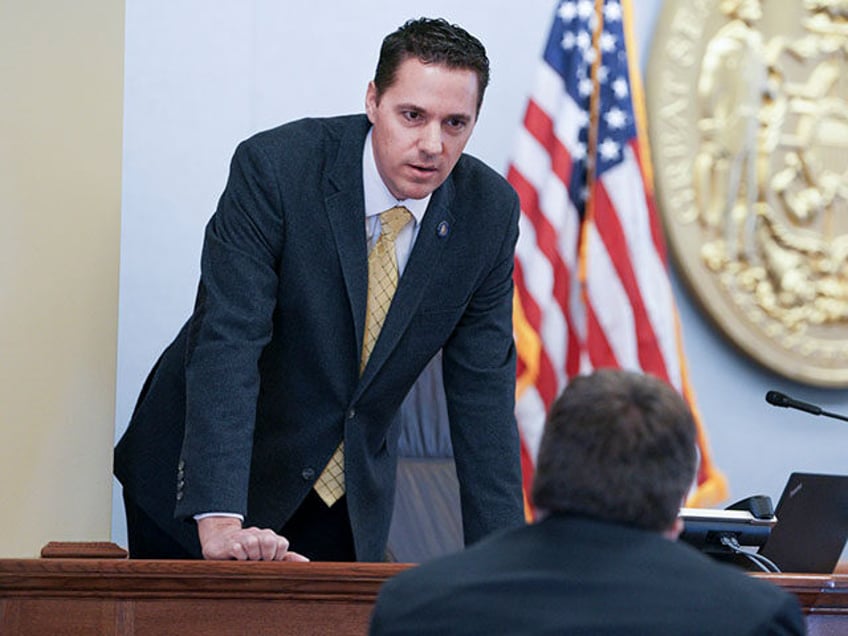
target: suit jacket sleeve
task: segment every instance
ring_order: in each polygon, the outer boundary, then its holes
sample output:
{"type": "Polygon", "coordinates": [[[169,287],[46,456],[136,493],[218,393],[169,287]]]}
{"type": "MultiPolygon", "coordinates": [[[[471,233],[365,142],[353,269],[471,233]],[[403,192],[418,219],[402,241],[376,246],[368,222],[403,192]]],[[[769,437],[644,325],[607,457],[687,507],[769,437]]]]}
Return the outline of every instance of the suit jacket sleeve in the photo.
{"type": "Polygon", "coordinates": [[[491,268],[473,294],[456,328],[443,348],[443,369],[451,436],[459,483],[465,543],[469,544],[498,529],[524,523],[520,465],[520,446],[514,413],[516,356],[512,333],[512,318],[514,250],[518,235],[519,201],[512,189],[501,201],[509,211],[509,221],[491,268]]]}
{"type": "Polygon", "coordinates": [[[186,351],[186,426],[181,461],[185,473],[183,495],[176,508],[177,517],[215,510],[246,513],[250,463],[259,381],[257,362],[272,333],[272,315],[275,307],[278,281],[276,270],[283,231],[281,201],[270,161],[259,145],[248,140],[238,147],[232,160],[229,179],[216,211],[207,226],[201,260],[201,275],[194,313],[189,328],[186,351]]]}

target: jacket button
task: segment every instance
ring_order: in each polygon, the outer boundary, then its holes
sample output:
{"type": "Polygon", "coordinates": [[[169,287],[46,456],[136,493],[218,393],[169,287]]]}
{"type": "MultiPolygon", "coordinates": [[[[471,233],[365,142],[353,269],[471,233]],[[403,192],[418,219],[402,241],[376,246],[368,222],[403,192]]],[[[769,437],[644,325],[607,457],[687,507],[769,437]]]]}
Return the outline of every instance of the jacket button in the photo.
{"type": "Polygon", "coordinates": [[[355,417],[356,413],[355,409],[354,408],[350,408],[347,413],[347,419],[351,420],[355,417]]]}
{"type": "Polygon", "coordinates": [[[311,481],[315,477],[315,473],[314,469],[310,468],[304,468],[301,474],[302,478],[306,481],[311,481]]]}
{"type": "Polygon", "coordinates": [[[184,495],[185,494],[181,491],[178,491],[176,494],[176,499],[177,501],[181,501],[183,499],[184,495]]]}

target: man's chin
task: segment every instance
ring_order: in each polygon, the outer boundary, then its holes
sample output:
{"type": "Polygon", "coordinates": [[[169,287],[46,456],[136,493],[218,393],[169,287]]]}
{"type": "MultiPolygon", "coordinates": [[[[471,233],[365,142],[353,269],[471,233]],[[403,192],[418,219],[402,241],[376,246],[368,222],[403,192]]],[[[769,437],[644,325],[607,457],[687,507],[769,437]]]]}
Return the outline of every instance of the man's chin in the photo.
{"type": "Polygon", "coordinates": [[[420,179],[412,180],[406,183],[404,189],[405,196],[402,198],[415,200],[425,198],[434,192],[445,180],[434,175],[431,177],[425,177],[420,179]]]}

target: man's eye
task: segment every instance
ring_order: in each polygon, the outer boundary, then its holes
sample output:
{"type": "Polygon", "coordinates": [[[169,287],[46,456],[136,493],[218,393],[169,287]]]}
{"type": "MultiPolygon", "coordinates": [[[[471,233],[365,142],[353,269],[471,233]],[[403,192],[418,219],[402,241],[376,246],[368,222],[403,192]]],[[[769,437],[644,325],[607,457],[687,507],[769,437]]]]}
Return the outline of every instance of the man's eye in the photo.
{"type": "Polygon", "coordinates": [[[403,115],[407,120],[412,121],[416,121],[421,119],[421,114],[415,111],[404,111],[403,115]]]}

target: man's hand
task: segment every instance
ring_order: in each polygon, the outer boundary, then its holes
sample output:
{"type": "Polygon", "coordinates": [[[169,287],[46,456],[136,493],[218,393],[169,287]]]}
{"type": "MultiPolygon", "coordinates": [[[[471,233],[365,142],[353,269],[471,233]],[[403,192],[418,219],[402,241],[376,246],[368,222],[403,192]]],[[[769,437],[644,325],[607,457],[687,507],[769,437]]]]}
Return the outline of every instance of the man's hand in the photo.
{"type": "Polygon", "coordinates": [[[308,561],[309,559],[297,553],[288,550],[289,544],[288,540],[269,529],[261,529],[254,527],[242,528],[240,520],[235,518],[211,516],[197,520],[198,533],[204,559],[215,560],[266,560],[289,561],[308,561]]]}

